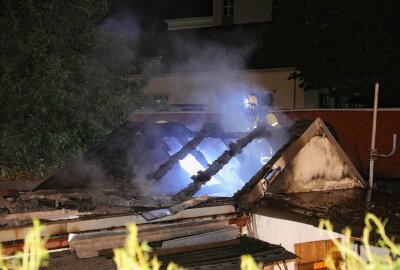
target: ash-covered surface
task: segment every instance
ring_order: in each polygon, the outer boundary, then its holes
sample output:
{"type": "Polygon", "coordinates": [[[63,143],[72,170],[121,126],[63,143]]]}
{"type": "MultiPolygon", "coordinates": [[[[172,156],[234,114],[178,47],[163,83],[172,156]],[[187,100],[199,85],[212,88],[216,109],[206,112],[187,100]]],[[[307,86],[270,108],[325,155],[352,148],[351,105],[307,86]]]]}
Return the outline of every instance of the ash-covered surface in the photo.
{"type": "Polygon", "coordinates": [[[25,225],[31,223],[31,218],[30,214],[34,213],[34,216],[44,219],[51,216],[52,211],[67,210],[72,210],[76,211],[78,216],[95,216],[119,214],[139,214],[144,212],[162,208],[170,207],[176,203],[168,196],[150,196],[148,195],[144,196],[134,195],[113,190],[106,190],[76,189],[74,190],[46,190],[33,192],[21,193],[19,196],[2,199],[2,203],[0,209],[0,227],[5,227],[25,225]],[[47,212],[49,214],[42,214],[47,212]]]}
{"type": "MultiPolygon", "coordinates": [[[[207,167],[208,163],[204,156],[196,147],[206,138],[217,138],[223,141],[246,135],[242,133],[226,133],[218,124],[204,124],[202,129],[198,132],[193,132],[184,125],[179,123],[162,123],[126,122],[114,131],[103,141],[90,149],[82,156],[73,160],[64,168],[38,186],[34,190],[56,189],[61,190],[65,189],[94,188],[98,190],[113,189],[133,193],[140,195],[153,193],[154,184],[162,178],[171,177],[166,175],[173,169],[174,182],[179,186],[179,182],[190,181],[191,175],[179,168],[179,162],[191,154],[203,167],[207,167]],[[172,138],[180,146],[180,150],[174,154],[168,143],[172,138]]],[[[159,193],[163,194],[172,193],[168,189],[163,191],[158,188],[159,193]]]]}
{"type": "MultiPolygon", "coordinates": [[[[34,216],[44,220],[52,220],[55,216],[63,220],[62,216],[69,216],[71,212],[75,217],[86,218],[84,217],[92,218],[97,216],[127,214],[141,214],[145,212],[160,209],[168,208],[177,204],[177,201],[173,200],[171,196],[163,195],[145,195],[147,196],[134,195],[120,191],[112,190],[72,189],[66,190],[46,190],[22,193],[17,197],[0,198],[0,227],[10,227],[31,224],[31,218],[34,216]]],[[[188,208],[210,207],[228,205],[235,205],[234,199],[229,197],[210,197],[206,200],[188,208]]]]}
{"type": "Polygon", "coordinates": [[[256,212],[262,213],[264,208],[265,212],[273,211],[275,217],[294,220],[312,224],[317,226],[321,218],[330,220],[335,226],[338,231],[348,226],[353,230],[355,236],[360,236],[362,229],[365,225],[364,220],[366,212],[370,212],[383,219],[388,219],[386,226],[386,231],[389,235],[400,236],[400,202],[396,195],[375,191],[370,194],[368,189],[356,188],[351,189],[298,193],[294,193],[281,195],[267,194],[264,198],[259,201],[256,212]]]}
{"type": "MultiPolygon", "coordinates": [[[[80,211],[87,211],[104,214],[108,214],[110,208],[119,213],[136,212],[135,208],[140,210],[167,207],[187,199],[195,194],[201,186],[226,165],[232,157],[239,156],[242,151],[247,151],[246,145],[256,138],[263,137],[277,145],[283,145],[287,132],[292,136],[288,143],[282,147],[266,166],[258,165],[262,169],[250,179],[250,184],[262,177],[279,154],[288,145],[305,131],[311,122],[305,121],[297,123],[290,128],[277,128],[265,126],[261,126],[233,143],[205,170],[192,177],[194,181],[176,194],[167,191],[153,192],[150,186],[155,180],[153,173],[166,166],[166,171],[172,168],[172,164],[177,162],[183,157],[171,158],[171,150],[169,146],[162,138],[174,136],[177,141],[187,139],[189,142],[180,148],[185,150],[183,156],[196,150],[196,144],[192,145],[190,139],[196,139],[200,133],[200,140],[205,137],[214,137],[223,140],[234,135],[228,135],[216,125],[205,125],[201,131],[197,133],[191,131],[182,124],[174,123],[165,123],[161,124],[140,122],[126,122],[108,136],[104,141],[93,147],[81,158],[73,161],[64,169],[60,171],[37,187],[35,192],[12,199],[12,206],[2,209],[4,213],[40,211],[44,208],[53,209],[72,209],[80,211]],[[84,188],[84,192],[80,194],[54,191],[58,190],[78,189],[84,188]],[[43,195],[46,189],[51,189],[47,195],[43,195]],[[30,203],[23,204],[24,199],[30,203]]],[[[173,178],[174,182],[190,181],[190,176],[186,173],[173,178]]],[[[250,177],[242,180],[247,181],[250,177]]]]}
{"type": "Polygon", "coordinates": [[[77,269],[82,270],[94,270],[92,269],[101,270],[108,270],[117,269],[117,268],[114,262],[111,258],[100,257],[96,257],[80,259],[76,255],[69,251],[62,251],[64,252],[51,253],[48,262],[48,266],[41,267],[40,269],[45,270],[73,270],[77,269]]]}
{"type": "Polygon", "coordinates": [[[229,197],[209,197],[208,199],[200,203],[190,207],[187,209],[196,208],[209,207],[227,205],[232,205],[236,204],[236,202],[235,198],[229,197]]]}
{"type": "Polygon", "coordinates": [[[166,123],[162,124],[139,122],[131,122],[127,121],[108,135],[103,141],[89,149],[83,156],[73,160],[64,168],[38,186],[35,190],[52,189],[69,189],[95,187],[98,188],[104,187],[105,188],[114,187],[121,184],[120,188],[134,190],[145,183],[140,182],[145,180],[148,173],[153,172],[158,166],[170,158],[168,146],[163,142],[162,138],[178,136],[193,137],[194,133],[182,124],[176,123],[166,123]],[[135,180],[141,179],[139,183],[135,180]]]}
{"type": "MultiPolygon", "coordinates": [[[[241,164],[239,169],[241,174],[245,170],[249,171],[244,165],[247,161],[240,156],[243,149],[256,138],[262,137],[275,145],[282,145],[286,129],[279,129],[263,125],[249,133],[226,132],[217,124],[205,124],[199,132],[193,132],[184,125],[177,123],[164,123],[126,122],[114,131],[103,141],[90,149],[83,156],[72,161],[64,168],[38,186],[35,190],[56,189],[60,190],[82,188],[94,188],[98,190],[113,189],[139,195],[152,194],[156,191],[160,194],[171,194],[183,190],[175,199],[183,200],[194,195],[211,177],[219,172],[234,156],[238,156],[241,164]],[[219,156],[216,160],[207,162],[205,154],[199,151],[196,147],[206,138],[218,139],[229,149],[218,147],[219,156]],[[189,175],[189,168],[182,169],[181,161],[191,155],[203,167],[193,178],[194,182],[190,186],[192,171],[189,175]],[[228,141],[239,137],[238,142],[225,145],[228,141]],[[180,150],[174,153],[171,147],[175,147],[180,145],[180,150]],[[171,146],[171,138],[175,141],[175,145],[171,146]]],[[[246,177],[239,179],[245,183],[250,177],[246,177]]],[[[258,153],[250,157],[256,160],[258,153]]],[[[225,182],[234,181],[228,177],[225,182]]]]}

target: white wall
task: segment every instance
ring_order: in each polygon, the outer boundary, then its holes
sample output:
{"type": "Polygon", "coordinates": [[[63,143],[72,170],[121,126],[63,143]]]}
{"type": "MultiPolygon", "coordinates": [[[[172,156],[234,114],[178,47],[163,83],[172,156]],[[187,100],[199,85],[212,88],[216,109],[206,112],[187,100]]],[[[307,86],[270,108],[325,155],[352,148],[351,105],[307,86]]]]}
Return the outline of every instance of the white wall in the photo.
{"type": "MultiPolygon", "coordinates": [[[[298,243],[314,241],[326,240],[330,239],[326,230],[321,230],[314,226],[297,222],[279,219],[257,215],[253,215],[252,218],[254,231],[256,238],[273,244],[282,245],[287,250],[294,253],[294,244],[298,243]]],[[[289,270],[295,270],[294,261],[287,264],[289,270]]],[[[342,235],[335,233],[333,237],[342,238],[342,235]]],[[[273,269],[279,269],[276,265],[273,269]]]]}
{"type": "MultiPolygon", "coordinates": [[[[260,215],[252,215],[252,224],[254,232],[256,238],[273,244],[282,245],[287,250],[294,253],[294,244],[299,243],[315,241],[327,240],[331,239],[326,231],[310,225],[302,223],[286,220],[268,217],[260,215]]],[[[388,256],[389,254],[388,250],[371,246],[371,250],[374,255],[381,256],[388,256]]],[[[365,247],[361,245],[360,254],[363,259],[366,259],[365,252],[365,247]]],[[[337,238],[344,239],[344,235],[337,233],[333,233],[333,237],[337,238]]],[[[289,270],[295,269],[294,261],[287,264],[289,270]]],[[[357,251],[358,246],[355,243],[352,250],[357,251]]],[[[274,269],[279,269],[275,264],[274,269]]],[[[282,265],[281,264],[281,269],[284,269],[282,265]]]]}
{"type": "MultiPolygon", "coordinates": [[[[272,21],[272,0],[235,0],[234,9],[233,24],[239,24],[259,22],[267,22],[272,21]]],[[[214,0],[213,5],[213,11],[214,25],[222,25],[223,15],[223,0],[214,0]]]]}
{"type": "MultiPolygon", "coordinates": [[[[220,110],[226,102],[232,102],[235,96],[240,97],[240,104],[245,96],[253,92],[274,91],[275,95],[275,104],[277,109],[293,109],[293,81],[287,79],[294,70],[293,68],[275,68],[273,69],[247,70],[239,70],[206,72],[178,73],[162,74],[151,79],[146,90],[150,94],[160,94],[164,93],[170,96],[169,103],[182,104],[205,104],[207,110],[216,111],[220,110]]],[[[304,94],[302,90],[297,87],[296,96],[296,108],[304,108],[304,94]]]]}

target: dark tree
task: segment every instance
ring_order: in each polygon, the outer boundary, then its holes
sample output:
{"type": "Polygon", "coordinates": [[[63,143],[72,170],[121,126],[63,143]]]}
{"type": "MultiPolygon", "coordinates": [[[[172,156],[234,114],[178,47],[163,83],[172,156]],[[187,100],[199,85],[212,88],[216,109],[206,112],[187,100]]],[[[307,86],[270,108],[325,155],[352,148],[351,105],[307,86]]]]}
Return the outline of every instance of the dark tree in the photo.
{"type": "Polygon", "coordinates": [[[299,72],[298,76],[303,80],[305,89],[328,89],[335,96],[358,98],[360,102],[369,106],[372,104],[374,81],[379,80],[381,84],[380,106],[389,107],[400,107],[399,87],[400,83],[400,2],[396,0],[379,1],[375,0],[359,0],[341,1],[319,0],[276,0],[274,8],[274,20],[279,26],[285,37],[281,41],[288,53],[297,55],[299,72]]]}
{"type": "Polygon", "coordinates": [[[96,142],[127,117],[128,113],[134,110],[143,103],[145,96],[142,90],[146,79],[131,81],[126,80],[128,74],[132,74],[134,53],[129,44],[120,33],[111,33],[102,28],[100,22],[108,11],[108,4],[106,0],[70,0],[66,1],[46,0],[41,1],[21,0],[2,0],[0,4],[0,124],[0,165],[4,174],[13,172],[26,173],[30,176],[40,176],[63,165],[67,159],[96,142]]]}

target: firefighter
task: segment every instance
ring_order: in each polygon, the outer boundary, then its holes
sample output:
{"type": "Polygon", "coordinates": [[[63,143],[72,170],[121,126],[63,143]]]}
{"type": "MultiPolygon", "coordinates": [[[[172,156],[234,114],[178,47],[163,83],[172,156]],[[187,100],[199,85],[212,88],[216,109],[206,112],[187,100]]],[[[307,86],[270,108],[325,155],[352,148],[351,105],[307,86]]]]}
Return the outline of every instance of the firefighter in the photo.
{"type": "Polygon", "coordinates": [[[260,123],[264,122],[269,125],[275,127],[281,127],[279,123],[275,114],[271,112],[270,112],[265,116],[265,120],[263,121],[261,116],[259,115],[262,113],[258,105],[258,99],[256,95],[250,94],[252,95],[248,95],[244,101],[244,107],[248,121],[247,130],[251,130],[257,127],[260,123]]]}
{"type": "MultiPolygon", "coordinates": [[[[247,130],[250,131],[255,128],[261,123],[264,123],[268,125],[276,128],[281,127],[277,119],[276,115],[272,112],[268,112],[265,116],[265,118],[259,115],[263,115],[263,110],[260,109],[258,105],[258,99],[256,95],[250,94],[244,101],[244,107],[248,123],[247,124],[247,130]]],[[[255,146],[260,153],[260,160],[259,158],[260,163],[264,165],[270,160],[273,155],[273,150],[270,144],[264,147],[260,147],[262,143],[261,139],[257,140],[259,145],[255,146]]]]}
{"type": "Polygon", "coordinates": [[[247,130],[251,130],[257,127],[259,123],[261,123],[262,122],[260,116],[258,105],[258,100],[256,96],[252,94],[248,95],[244,101],[244,109],[246,114],[247,122],[248,120],[247,126],[247,130]]]}
{"type": "Polygon", "coordinates": [[[274,127],[281,127],[279,123],[275,114],[271,112],[269,112],[266,116],[266,123],[274,127]]]}

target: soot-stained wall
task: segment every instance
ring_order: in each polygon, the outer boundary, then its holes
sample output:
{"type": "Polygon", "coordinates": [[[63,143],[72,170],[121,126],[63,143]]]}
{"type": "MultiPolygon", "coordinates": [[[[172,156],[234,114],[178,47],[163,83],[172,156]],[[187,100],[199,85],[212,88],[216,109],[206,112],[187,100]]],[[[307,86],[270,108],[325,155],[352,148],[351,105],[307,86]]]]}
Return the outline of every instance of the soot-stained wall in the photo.
{"type": "Polygon", "coordinates": [[[274,181],[271,185],[268,190],[274,193],[283,193],[306,192],[318,190],[326,190],[347,188],[358,187],[362,187],[357,177],[341,157],[334,146],[326,136],[315,136],[296,154],[291,162],[286,166],[282,172],[274,181]]]}

